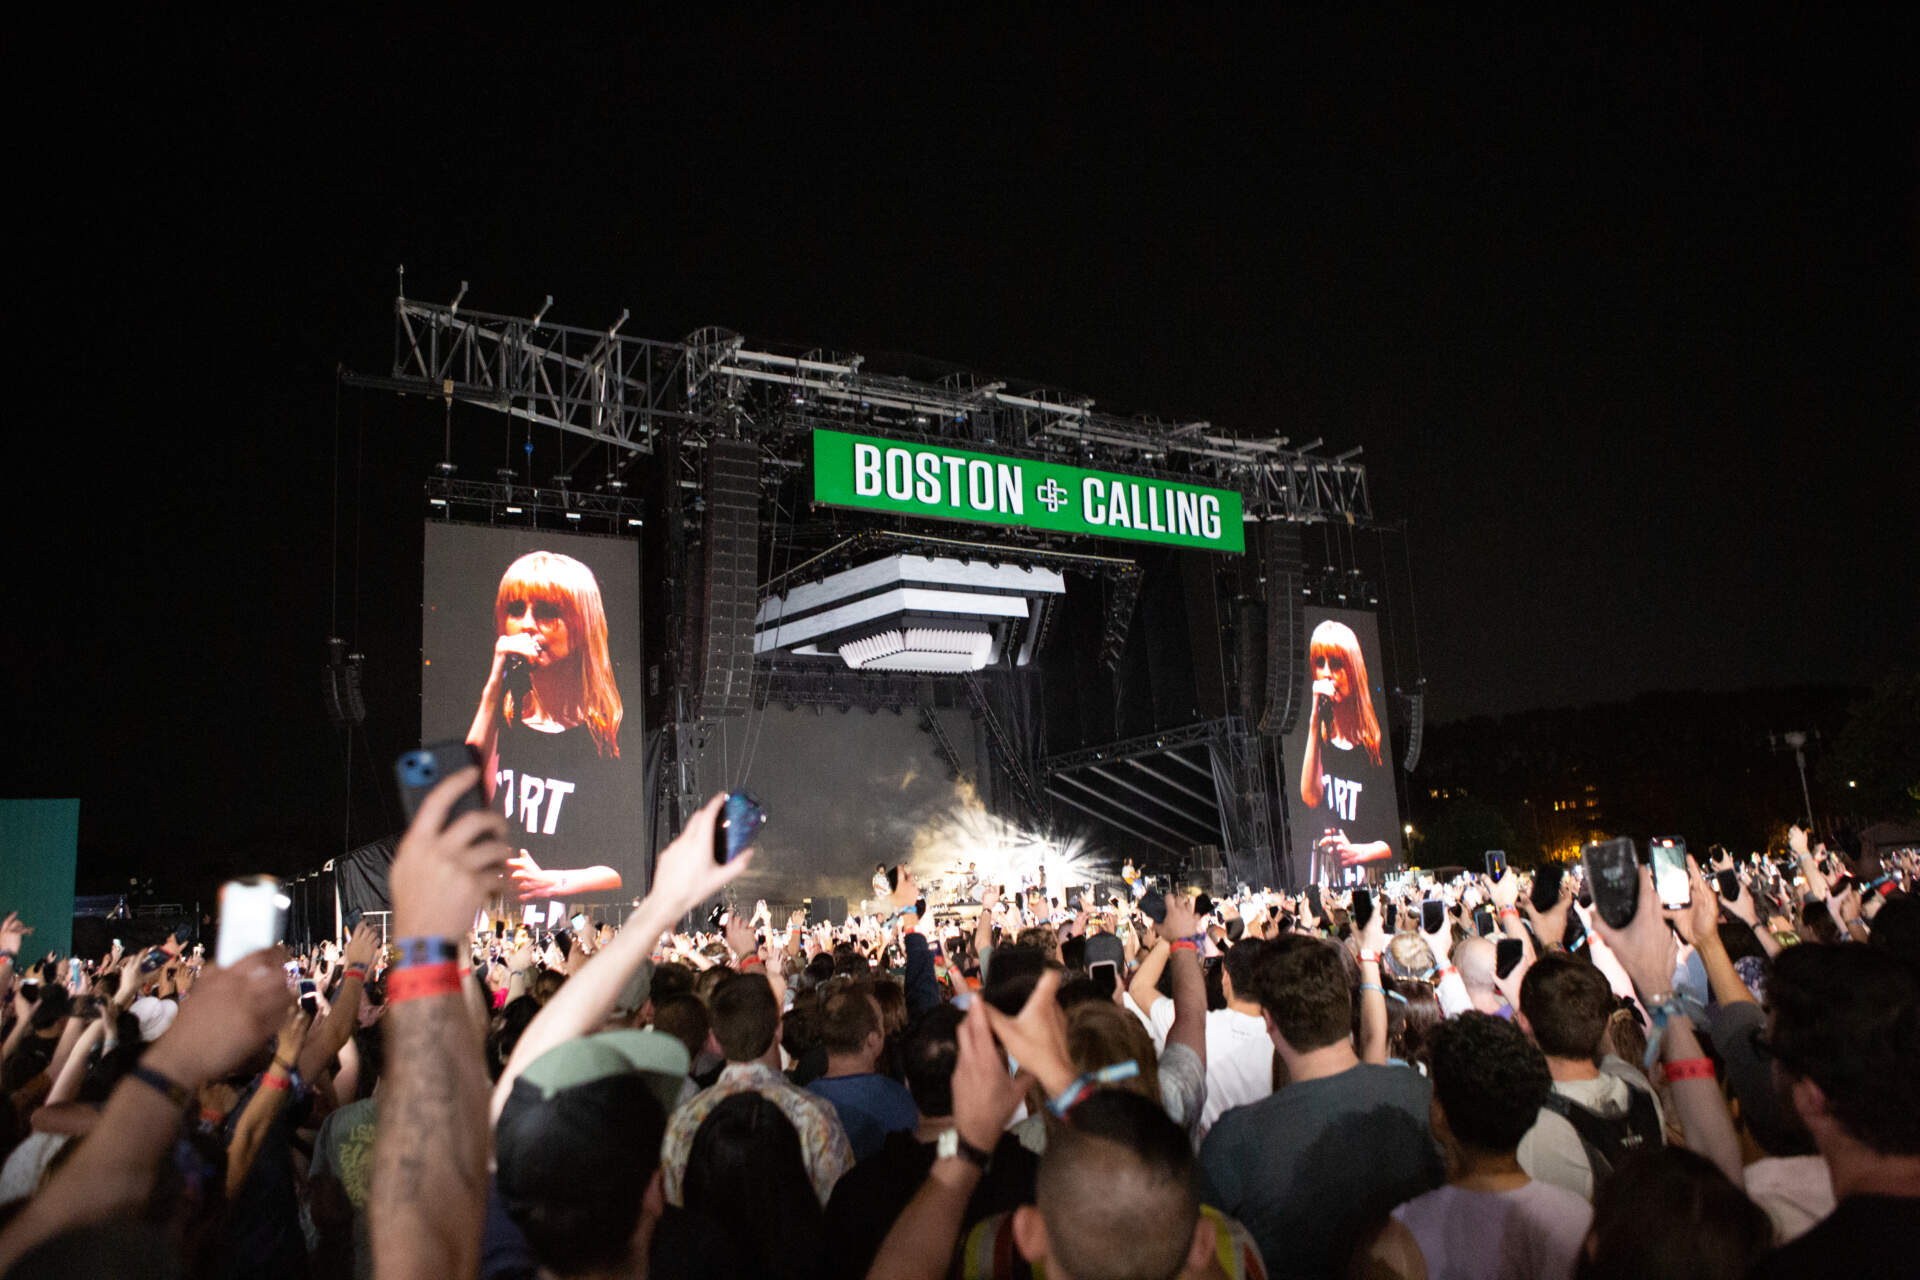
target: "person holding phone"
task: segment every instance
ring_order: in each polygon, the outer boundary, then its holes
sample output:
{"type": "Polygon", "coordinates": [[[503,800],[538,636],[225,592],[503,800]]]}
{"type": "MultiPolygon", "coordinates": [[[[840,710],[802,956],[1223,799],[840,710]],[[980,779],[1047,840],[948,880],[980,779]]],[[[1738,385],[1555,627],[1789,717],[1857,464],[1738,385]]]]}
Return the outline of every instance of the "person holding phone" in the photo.
{"type": "Polygon", "coordinates": [[[596,578],[584,563],[556,552],[536,551],[519,557],[505,571],[495,595],[496,632],[491,666],[467,738],[492,783],[491,797],[507,818],[518,853],[512,870],[522,901],[620,889],[620,872],[605,864],[563,871],[541,863],[579,857],[621,783],[616,768],[623,708],[610,657],[607,620],[596,578]]]}
{"type": "Polygon", "coordinates": [[[1300,798],[1309,810],[1315,811],[1322,834],[1316,841],[1311,880],[1318,883],[1325,874],[1392,857],[1392,845],[1385,839],[1353,839],[1354,835],[1390,821],[1394,800],[1392,778],[1382,758],[1382,732],[1373,705],[1370,682],[1357,635],[1343,623],[1329,619],[1317,625],[1310,640],[1308,662],[1314,693],[1300,778],[1300,798]]]}

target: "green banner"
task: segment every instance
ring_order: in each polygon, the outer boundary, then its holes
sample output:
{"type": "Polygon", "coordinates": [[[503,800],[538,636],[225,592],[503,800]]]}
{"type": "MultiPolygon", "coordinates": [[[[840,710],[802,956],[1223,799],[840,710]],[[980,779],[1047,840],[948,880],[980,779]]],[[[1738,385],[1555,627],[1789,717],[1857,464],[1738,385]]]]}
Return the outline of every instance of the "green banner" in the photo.
{"type": "Polygon", "coordinates": [[[816,429],[813,433],[814,501],[824,504],[892,512],[911,516],[1033,528],[1078,535],[1136,540],[1236,553],[1245,550],[1240,493],[1151,478],[1096,471],[1056,462],[1006,457],[935,445],[816,429]]]}

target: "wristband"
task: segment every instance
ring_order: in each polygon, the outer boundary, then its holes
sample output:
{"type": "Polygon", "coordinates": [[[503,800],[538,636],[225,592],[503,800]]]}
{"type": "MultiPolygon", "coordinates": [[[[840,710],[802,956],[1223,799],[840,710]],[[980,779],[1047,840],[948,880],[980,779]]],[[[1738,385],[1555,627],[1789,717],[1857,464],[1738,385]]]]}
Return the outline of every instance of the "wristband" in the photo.
{"type": "Polygon", "coordinates": [[[1457,976],[1458,972],[1456,966],[1450,963],[1439,968],[1434,975],[1434,980],[1436,985],[1445,979],[1449,974],[1457,976]]]}
{"type": "Polygon", "coordinates": [[[1715,1073],[1712,1061],[1704,1056],[1666,1063],[1665,1076],[1669,1083],[1692,1079],[1715,1079],[1715,1073]]]}
{"type": "Polygon", "coordinates": [[[1062,1118],[1101,1085],[1135,1077],[1139,1074],[1138,1060],[1128,1060],[1080,1076],[1061,1093],[1046,1104],[1049,1112],[1058,1118],[1062,1118]]]}
{"type": "Polygon", "coordinates": [[[356,965],[349,966],[344,970],[343,981],[357,979],[364,983],[367,977],[367,967],[356,965]]]}
{"type": "Polygon", "coordinates": [[[189,1090],[155,1070],[142,1064],[134,1066],[128,1073],[128,1077],[146,1085],[160,1093],[175,1107],[184,1107],[191,1097],[189,1090]]]}
{"type": "Polygon", "coordinates": [[[270,1072],[262,1078],[261,1087],[278,1091],[289,1091],[291,1087],[291,1079],[287,1076],[275,1076],[270,1072]]]}
{"type": "Polygon", "coordinates": [[[15,950],[0,950],[0,959],[9,962],[13,962],[17,960],[18,952],[15,950]]]}
{"type": "Polygon", "coordinates": [[[200,1113],[200,1120],[202,1124],[209,1126],[218,1126],[224,1121],[225,1117],[224,1113],[213,1107],[202,1107],[200,1113]]]}
{"type": "Polygon", "coordinates": [[[396,939],[396,946],[400,954],[395,969],[404,970],[417,966],[428,966],[456,962],[459,958],[458,948],[453,940],[444,936],[429,935],[396,939]]]}
{"type": "Polygon", "coordinates": [[[462,990],[465,979],[464,970],[455,962],[450,960],[432,964],[403,966],[392,973],[388,979],[386,1002],[391,1005],[415,999],[458,993],[462,990]]]}
{"type": "Polygon", "coordinates": [[[1358,961],[1362,964],[1370,963],[1379,964],[1382,958],[1380,952],[1371,952],[1363,951],[1358,954],[1358,961]]]}
{"type": "Polygon", "coordinates": [[[764,966],[765,962],[764,958],[757,955],[744,958],[739,961],[739,969],[743,971],[752,966],[764,966]]]}
{"type": "Polygon", "coordinates": [[[1520,913],[1517,907],[1513,906],[1507,906],[1499,909],[1498,915],[1502,917],[1509,915],[1518,917],[1520,913]]]}
{"type": "Polygon", "coordinates": [[[1170,951],[1183,949],[1193,952],[1197,955],[1199,951],[1198,945],[1190,939],[1183,939],[1172,941],[1169,945],[1170,951]]]}
{"type": "Polygon", "coordinates": [[[1382,994],[1384,996],[1386,993],[1383,987],[1377,984],[1369,983],[1359,984],[1358,990],[1365,992],[1370,991],[1382,994]]]}

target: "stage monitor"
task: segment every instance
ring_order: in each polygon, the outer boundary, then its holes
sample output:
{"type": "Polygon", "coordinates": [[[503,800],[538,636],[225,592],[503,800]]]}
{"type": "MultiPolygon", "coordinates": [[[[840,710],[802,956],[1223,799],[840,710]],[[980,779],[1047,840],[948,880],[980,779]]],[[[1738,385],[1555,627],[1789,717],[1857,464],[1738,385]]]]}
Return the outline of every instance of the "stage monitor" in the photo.
{"type": "Polygon", "coordinates": [[[465,740],[481,752],[495,807],[507,817],[519,857],[515,881],[528,901],[630,898],[644,893],[651,856],[645,826],[638,542],[434,522],[425,527],[421,741],[465,740]]]}
{"type": "Polygon", "coordinates": [[[1290,868],[1297,882],[1356,883],[1360,871],[1388,869],[1402,865],[1402,829],[1397,802],[1382,663],[1374,614],[1309,605],[1305,610],[1306,648],[1302,680],[1306,701],[1292,731],[1283,739],[1291,845],[1290,868]]]}

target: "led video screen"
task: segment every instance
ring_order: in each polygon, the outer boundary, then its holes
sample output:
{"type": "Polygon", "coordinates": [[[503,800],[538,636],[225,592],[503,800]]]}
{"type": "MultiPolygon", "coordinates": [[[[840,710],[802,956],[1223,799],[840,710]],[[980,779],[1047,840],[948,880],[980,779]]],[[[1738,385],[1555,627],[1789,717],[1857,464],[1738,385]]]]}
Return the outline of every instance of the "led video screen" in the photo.
{"type": "Polygon", "coordinates": [[[493,805],[507,817],[516,848],[514,883],[525,901],[628,898],[644,891],[651,859],[645,824],[638,544],[632,540],[437,523],[426,526],[423,602],[422,742],[467,741],[481,755],[493,805]]]}
{"type": "Polygon", "coordinates": [[[1375,616],[1369,613],[1313,606],[1307,612],[1301,709],[1292,732],[1283,741],[1292,852],[1290,863],[1295,877],[1338,885],[1358,883],[1368,874],[1402,864],[1402,830],[1397,804],[1385,689],[1375,616]]]}

